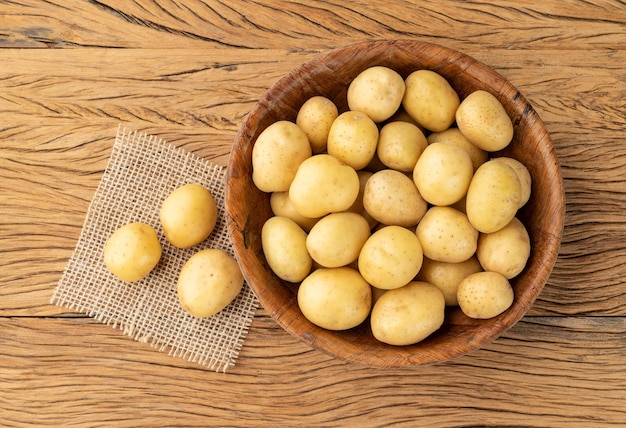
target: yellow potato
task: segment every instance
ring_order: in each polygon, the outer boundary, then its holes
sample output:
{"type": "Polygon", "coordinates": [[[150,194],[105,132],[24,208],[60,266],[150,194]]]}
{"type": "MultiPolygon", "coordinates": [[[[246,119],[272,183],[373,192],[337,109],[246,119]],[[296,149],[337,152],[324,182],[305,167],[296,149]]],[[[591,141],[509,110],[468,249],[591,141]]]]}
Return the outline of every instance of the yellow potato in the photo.
{"type": "Polygon", "coordinates": [[[318,221],[310,231],[306,239],[306,247],[313,260],[325,267],[338,267],[345,266],[357,260],[362,247],[370,235],[370,227],[368,222],[362,215],[351,212],[330,213],[318,221]]]}
{"type": "Polygon", "coordinates": [[[434,206],[428,210],[416,228],[416,234],[422,247],[424,255],[432,260],[454,263],[462,262],[470,258],[475,253],[477,246],[478,233],[468,220],[466,215],[453,208],[434,206]]]}
{"type": "Polygon", "coordinates": [[[435,72],[428,70],[419,70],[410,74],[405,80],[406,90],[403,98],[402,105],[406,111],[418,124],[424,128],[434,132],[440,132],[450,127],[453,123],[455,119],[455,114],[460,102],[458,94],[450,85],[444,77],[435,72]]]}
{"type": "Polygon", "coordinates": [[[387,169],[374,173],[366,183],[363,196],[363,204],[365,209],[374,219],[383,224],[410,227],[415,226],[426,212],[427,204],[418,191],[415,185],[409,177],[398,171],[387,169]]]}
{"type": "Polygon", "coordinates": [[[402,76],[395,71],[387,67],[379,66],[371,66],[360,73],[351,82],[348,88],[347,95],[347,99],[350,110],[363,112],[369,116],[374,122],[381,122],[388,119],[397,111],[401,104],[405,89],[405,84],[402,76]]]}
{"type": "Polygon", "coordinates": [[[441,291],[445,298],[446,306],[454,306],[458,305],[457,294],[458,286],[463,279],[473,273],[479,272],[483,270],[476,257],[474,256],[465,261],[457,263],[450,263],[431,260],[425,257],[423,261],[422,267],[416,279],[429,283],[437,287],[441,291]]]}
{"type": "Polygon", "coordinates": [[[344,211],[353,205],[359,194],[359,178],[357,172],[351,167],[343,164],[336,158],[327,154],[316,154],[304,161],[298,169],[289,189],[289,198],[299,214],[311,218],[321,217],[329,213],[344,211]]]}
{"type": "Polygon", "coordinates": [[[150,225],[144,223],[136,222],[124,225],[115,231],[108,239],[105,245],[103,254],[105,264],[110,271],[121,280],[128,282],[133,282],[141,280],[145,277],[152,271],[159,261],[162,253],[162,249],[155,231],[150,225]]]}
{"type": "Polygon", "coordinates": [[[421,267],[423,259],[423,252],[417,236],[411,231],[403,227],[393,225],[384,227],[374,232],[364,244],[358,258],[358,269],[368,283],[375,287],[382,289],[391,289],[398,288],[407,284],[416,276],[421,267]]]}
{"type": "Polygon", "coordinates": [[[301,281],[311,272],[312,260],[306,248],[306,233],[292,220],[285,217],[274,216],[269,218],[264,224],[261,233],[262,248],[266,259],[273,272],[280,278],[286,281],[295,283],[301,281]]]}
{"type": "Polygon", "coordinates": [[[273,192],[270,197],[270,206],[274,215],[290,218],[292,220],[301,227],[304,231],[308,232],[319,219],[320,218],[311,218],[303,216],[299,213],[298,213],[290,199],[287,191],[283,192],[273,192]]]}
{"type": "Polygon", "coordinates": [[[188,248],[198,244],[205,240],[213,231],[217,222],[218,213],[216,203],[210,191],[200,184],[191,183],[179,187],[169,194],[162,204],[159,213],[160,220],[166,239],[173,245],[179,248],[188,248]]]}
{"type": "Polygon", "coordinates": [[[521,187],[521,193],[520,208],[527,203],[530,198],[531,194],[532,178],[529,171],[524,164],[517,160],[513,158],[507,157],[497,157],[492,160],[499,162],[502,162],[512,168],[516,173],[520,181],[521,187]]]}
{"type": "Polygon", "coordinates": [[[195,317],[208,317],[220,312],[236,298],[242,289],[244,279],[236,259],[220,249],[204,249],[191,256],[181,270],[177,284],[177,293],[181,304],[184,310],[195,317]]]}
{"type": "Polygon", "coordinates": [[[416,126],[410,123],[402,121],[395,121],[384,125],[380,131],[377,149],[377,153],[378,157],[383,164],[392,169],[405,172],[409,172],[413,170],[420,156],[428,144],[426,138],[421,130],[416,126]]]}
{"type": "Polygon", "coordinates": [[[370,286],[355,269],[348,267],[340,267],[336,268],[321,268],[314,271],[301,282],[297,295],[297,302],[304,316],[313,323],[328,330],[344,330],[359,326],[370,314],[372,297],[370,286]]]}
{"type": "Polygon", "coordinates": [[[379,134],[378,128],[375,122],[363,112],[355,111],[346,111],[338,116],[333,123],[329,132],[327,144],[327,153],[335,157],[343,163],[352,167],[356,170],[362,169],[368,165],[373,158],[376,151],[379,134]]]}
{"type": "Polygon", "coordinates": [[[523,223],[518,218],[513,218],[510,223],[501,229],[495,232],[486,234],[480,234],[477,247],[477,256],[480,263],[485,270],[497,272],[501,274],[508,279],[515,277],[524,269],[529,258],[531,247],[529,235],[523,223]]]}
{"type": "Polygon", "coordinates": [[[465,196],[474,172],[471,159],[466,150],[458,146],[444,143],[431,143],[424,151],[418,160],[413,171],[413,180],[423,199],[434,205],[450,205],[456,203],[465,196]]]}
{"type": "Polygon", "coordinates": [[[258,137],[253,147],[252,154],[252,179],[257,188],[264,192],[287,191],[300,164],[312,155],[312,150],[307,136],[301,128],[294,123],[282,120],[274,123],[267,127],[258,137]]]}
{"type": "Polygon", "coordinates": [[[308,138],[314,155],[326,151],[327,140],[331,125],[338,115],[338,111],[337,107],[332,101],[325,97],[321,96],[314,96],[306,101],[299,110],[296,119],[296,123],[304,131],[308,138]]]}
{"type": "Polygon", "coordinates": [[[457,297],[459,305],[463,313],[471,318],[480,319],[486,319],[494,317],[504,312],[512,305],[514,298],[514,292],[509,282],[505,277],[498,273],[485,271],[471,274],[460,283],[457,293],[457,297]]]}
{"type": "Polygon", "coordinates": [[[488,152],[480,148],[473,144],[462,134],[458,128],[448,128],[448,129],[428,135],[427,140],[428,144],[437,143],[446,143],[456,145],[466,150],[472,162],[474,172],[480,165],[488,160],[488,152]]]}
{"type": "Polygon", "coordinates": [[[489,92],[482,90],[477,90],[466,97],[459,106],[456,112],[456,120],[458,128],[471,143],[488,152],[492,152],[500,150],[507,146],[511,142],[513,135],[513,126],[511,121],[503,106],[497,98],[489,92]]]}
{"type": "Polygon", "coordinates": [[[440,328],[444,322],[445,314],[445,301],[441,291],[429,283],[418,281],[413,281],[403,287],[387,291],[377,300],[372,309],[370,322],[373,335],[378,340],[387,344],[400,346],[413,344],[422,341],[440,328]]]}
{"type": "Polygon", "coordinates": [[[522,189],[518,176],[512,168],[501,162],[488,161],[479,167],[472,179],[466,195],[466,212],[470,222],[481,233],[491,233],[497,231],[509,223],[518,211],[522,195],[522,189]]]}

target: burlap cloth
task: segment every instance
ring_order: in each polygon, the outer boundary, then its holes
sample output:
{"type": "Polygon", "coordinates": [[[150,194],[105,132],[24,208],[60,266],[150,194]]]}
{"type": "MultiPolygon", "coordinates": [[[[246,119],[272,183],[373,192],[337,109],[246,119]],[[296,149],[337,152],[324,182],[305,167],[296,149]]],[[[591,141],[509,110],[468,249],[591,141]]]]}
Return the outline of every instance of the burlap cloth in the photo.
{"type": "Polygon", "coordinates": [[[176,283],[180,269],[192,254],[204,248],[219,248],[233,255],[232,246],[227,233],[224,206],[225,169],[154,137],[118,128],[117,134],[109,162],[89,207],[76,247],[54,291],[51,303],[79,312],[119,329],[137,341],[147,343],[174,356],[223,372],[234,365],[259,303],[247,283],[236,299],[226,309],[211,317],[200,319],[187,314],[182,309],[176,293],[176,283]],[[159,209],[164,199],[176,188],[186,183],[199,183],[211,190],[218,207],[218,221],[214,231],[206,241],[194,248],[182,250],[174,247],[165,240],[159,220],[159,209]],[[147,277],[136,283],[126,283],[113,276],[103,263],[103,249],[107,239],[116,229],[128,222],[146,222],[155,228],[163,248],[161,261],[147,277]]]}

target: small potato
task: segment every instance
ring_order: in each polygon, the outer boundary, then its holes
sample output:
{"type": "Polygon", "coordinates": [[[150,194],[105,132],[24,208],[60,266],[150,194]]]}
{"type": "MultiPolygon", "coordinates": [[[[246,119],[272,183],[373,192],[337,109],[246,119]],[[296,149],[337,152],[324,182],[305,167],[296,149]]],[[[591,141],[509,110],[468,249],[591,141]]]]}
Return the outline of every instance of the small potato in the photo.
{"type": "Polygon", "coordinates": [[[407,227],[415,226],[423,216],[427,209],[427,204],[418,191],[415,185],[409,177],[398,171],[387,169],[373,174],[366,183],[363,196],[363,205],[368,213],[379,222],[388,225],[397,225],[407,227]]]}
{"type": "Polygon", "coordinates": [[[177,284],[177,293],[181,304],[184,310],[195,317],[208,317],[220,312],[236,298],[242,289],[244,279],[236,259],[220,249],[206,249],[196,253],[190,257],[181,270],[177,284]]]}
{"type": "Polygon", "coordinates": [[[441,291],[429,283],[418,281],[413,281],[403,287],[387,291],[377,300],[372,309],[370,322],[373,335],[378,340],[387,344],[399,346],[415,344],[423,340],[439,329],[443,324],[445,316],[445,301],[441,291]]]}
{"type": "Polygon", "coordinates": [[[267,127],[258,137],[252,149],[252,179],[258,189],[266,193],[288,190],[298,168],[301,163],[312,155],[312,150],[307,135],[299,126],[291,122],[283,120],[274,123],[267,127]]]}
{"type": "Polygon", "coordinates": [[[348,267],[340,267],[336,268],[321,268],[314,271],[301,282],[297,295],[297,302],[304,316],[315,325],[330,330],[344,330],[359,326],[370,314],[372,298],[371,287],[355,269],[348,267]]]}
{"type": "Polygon", "coordinates": [[[423,261],[422,267],[416,279],[427,282],[435,286],[441,291],[445,298],[446,306],[454,306],[458,305],[457,294],[458,286],[463,279],[473,273],[479,272],[483,270],[477,259],[474,256],[465,261],[457,263],[450,263],[431,260],[425,257],[423,261]]]}
{"type": "Polygon", "coordinates": [[[433,132],[440,132],[450,127],[453,123],[455,119],[455,113],[460,103],[459,96],[444,77],[435,72],[428,70],[419,70],[410,74],[405,80],[406,90],[403,98],[402,105],[409,115],[422,127],[433,132]]]}
{"type": "Polygon", "coordinates": [[[428,210],[418,225],[415,233],[421,244],[425,256],[432,260],[453,263],[458,263],[467,260],[476,252],[478,233],[468,220],[466,215],[453,208],[434,206],[428,210]]]}
{"type": "Polygon", "coordinates": [[[115,231],[108,239],[105,245],[103,254],[105,264],[110,271],[121,280],[128,282],[133,282],[141,280],[145,277],[152,271],[159,261],[162,253],[162,249],[155,231],[150,225],[144,223],[136,222],[124,225],[115,231]]]}
{"type": "Polygon", "coordinates": [[[174,246],[180,248],[189,248],[202,242],[212,233],[217,222],[218,213],[216,203],[210,191],[200,184],[191,183],[179,187],[169,194],[162,204],[159,213],[161,223],[166,239],[174,246]]]}
{"type": "Polygon", "coordinates": [[[508,280],[503,276],[496,272],[485,272],[472,273],[460,283],[457,293],[457,297],[459,305],[463,313],[471,318],[480,319],[486,319],[494,317],[504,312],[512,305],[514,298],[514,292],[508,280]]]}
{"type": "Polygon", "coordinates": [[[331,125],[338,115],[338,108],[332,101],[325,97],[321,96],[314,96],[306,101],[301,107],[297,114],[296,123],[304,131],[308,138],[311,145],[312,151],[315,154],[326,151],[327,140],[331,125]]]}
{"type": "Polygon", "coordinates": [[[403,227],[397,226],[385,226],[372,234],[362,247],[358,260],[358,269],[368,283],[380,289],[394,289],[405,285],[415,277],[422,266],[423,254],[419,240],[413,232],[403,227]]]}
{"type": "Polygon", "coordinates": [[[357,260],[362,247],[370,235],[370,227],[368,221],[361,215],[352,212],[330,213],[317,222],[310,231],[306,239],[306,247],[313,260],[323,266],[328,267],[338,267],[345,266],[357,260]]]}
{"type": "Polygon", "coordinates": [[[283,192],[273,192],[270,197],[270,206],[274,215],[290,218],[292,220],[301,227],[304,231],[308,232],[319,219],[320,218],[308,218],[298,213],[290,199],[287,191],[283,192]]]}
{"type": "Polygon", "coordinates": [[[362,169],[368,165],[373,158],[376,151],[379,135],[378,127],[372,119],[364,113],[359,111],[346,111],[338,116],[333,123],[329,132],[327,144],[327,152],[338,159],[343,163],[352,167],[356,170],[362,169]]]}
{"type": "Polygon", "coordinates": [[[495,161],[502,162],[512,168],[516,173],[520,181],[522,193],[520,203],[520,208],[527,203],[530,198],[531,194],[532,178],[529,171],[524,164],[517,160],[513,158],[507,157],[497,157],[492,159],[495,161]]]}
{"type": "Polygon", "coordinates": [[[489,92],[482,90],[477,90],[466,97],[460,104],[456,113],[456,120],[458,128],[471,143],[488,152],[494,152],[502,149],[508,145],[511,141],[513,136],[513,125],[503,106],[497,98],[489,92]]]}
{"type": "Polygon", "coordinates": [[[497,231],[509,223],[518,211],[522,195],[521,185],[518,176],[512,168],[501,162],[488,161],[479,167],[474,174],[466,195],[466,212],[470,222],[481,233],[491,233],[497,231]]]}
{"type": "Polygon", "coordinates": [[[273,272],[280,278],[286,281],[295,283],[301,281],[311,272],[312,260],[306,248],[306,234],[294,221],[284,217],[270,217],[264,224],[261,233],[262,248],[268,263],[273,272]]]}
{"type": "Polygon", "coordinates": [[[413,171],[413,180],[423,199],[434,205],[450,205],[456,203],[465,196],[474,172],[471,159],[466,150],[458,146],[444,143],[431,143],[424,151],[418,160],[413,171]]]}
{"type": "Polygon", "coordinates": [[[319,154],[311,157],[303,162],[299,168],[289,189],[289,198],[298,213],[306,217],[313,218],[321,217],[329,213],[345,211],[353,205],[359,194],[360,183],[357,172],[351,167],[343,164],[336,158],[327,154],[319,154]]]}
{"type": "Polygon", "coordinates": [[[531,246],[529,235],[525,227],[519,219],[513,218],[510,223],[501,229],[495,232],[486,234],[480,234],[477,247],[477,256],[480,263],[485,270],[497,272],[501,274],[508,279],[515,277],[524,269],[530,255],[531,246]]]}
{"type": "Polygon", "coordinates": [[[426,138],[421,130],[416,126],[410,123],[401,121],[395,121],[384,125],[380,131],[377,149],[377,155],[381,162],[389,168],[404,172],[409,172],[413,171],[414,167],[422,153],[428,144],[426,138]]]}
{"type": "Polygon", "coordinates": [[[356,111],[360,111],[366,114],[375,122],[381,122],[390,118],[398,109],[401,104],[405,89],[405,84],[402,76],[395,71],[389,68],[381,66],[373,66],[363,71],[353,79],[348,88],[347,95],[347,101],[350,110],[356,111]]]}
{"type": "Polygon", "coordinates": [[[450,128],[443,131],[430,134],[427,138],[428,144],[437,143],[446,143],[458,146],[466,150],[472,162],[474,172],[480,165],[488,160],[488,153],[470,142],[460,131],[458,128],[450,128]]]}

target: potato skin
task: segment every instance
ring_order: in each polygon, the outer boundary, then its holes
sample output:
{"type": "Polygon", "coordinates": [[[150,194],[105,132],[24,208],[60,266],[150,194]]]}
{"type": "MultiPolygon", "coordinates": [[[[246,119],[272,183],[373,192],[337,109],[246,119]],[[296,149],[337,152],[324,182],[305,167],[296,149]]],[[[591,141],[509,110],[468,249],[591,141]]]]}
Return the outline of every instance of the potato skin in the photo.
{"type": "Polygon", "coordinates": [[[302,281],[299,287],[297,297],[298,304],[304,316],[313,323],[328,330],[346,330],[357,326],[363,322],[369,314],[371,309],[372,296],[371,287],[355,269],[348,267],[339,267],[337,268],[321,268],[314,271],[302,281]]]}
{"type": "Polygon", "coordinates": [[[338,108],[332,101],[323,96],[315,96],[310,98],[302,105],[297,114],[296,123],[305,133],[309,140],[314,155],[325,151],[329,132],[333,122],[338,116],[338,108]]]}
{"type": "Polygon", "coordinates": [[[405,90],[405,82],[401,75],[394,70],[383,66],[374,66],[366,69],[360,73],[353,79],[348,88],[347,95],[347,99],[350,110],[363,112],[369,116],[374,122],[382,122],[388,119],[397,111],[401,104],[405,90]]]}
{"type": "Polygon", "coordinates": [[[434,132],[442,131],[449,128],[453,123],[455,119],[455,114],[460,102],[458,94],[451,86],[444,77],[430,70],[417,70],[410,74],[405,80],[406,90],[402,101],[402,105],[406,111],[421,127],[434,132]]]}
{"type": "Polygon", "coordinates": [[[485,270],[497,272],[501,274],[507,279],[511,279],[521,273],[525,266],[530,255],[531,246],[529,234],[521,221],[517,218],[513,218],[510,223],[501,229],[495,232],[487,234],[481,234],[478,239],[477,256],[480,263],[485,270]]]}
{"type": "Polygon", "coordinates": [[[396,121],[385,124],[380,131],[377,149],[377,155],[380,161],[386,166],[397,171],[408,172],[412,172],[419,158],[428,145],[427,140],[423,133],[416,125],[402,121],[396,121]]]}
{"type": "Polygon", "coordinates": [[[192,183],[179,187],[169,194],[162,204],[159,213],[160,220],[166,239],[173,245],[179,248],[189,248],[202,242],[211,234],[215,227],[218,215],[216,203],[210,191],[200,184],[192,183]]]}
{"type": "Polygon", "coordinates": [[[300,164],[312,155],[312,149],[305,132],[293,122],[283,120],[274,123],[267,127],[258,137],[253,147],[252,154],[252,179],[257,188],[266,193],[288,190],[291,183],[300,164]]]}
{"type": "Polygon", "coordinates": [[[360,183],[358,174],[352,167],[343,164],[336,158],[327,154],[319,154],[306,159],[299,167],[289,189],[289,198],[298,213],[306,217],[313,218],[321,217],[332,212],[339,212],[349,209],[354,203],[359,195],[360,183]]]}
{"type": "Polygon", "coordinates": [[[416,228],[416,234],[421,244],[425,256],[432,260],[453,263],[458,263],[467,260],[475,253],[479,234],[469,221],[466,215],[453,208],[434,206],[428,210],[416,228]]]}
{"type": "Polygon", "coordinates": [[[373,158],[376,152],[379,135],[379,131],[375,122],[365,113],[358,111],[347,111],[340,114],[331,126],[328,137],[327,144],[327,152],[345,164],[350,166],[357,170],[365,168],[373,158]]]}
{"type": "Polygon", "coordinates": [[[399,346],[415,344],[423,340],[440,328],[444,321],[445,313],[445,300],[441,291],[431,284],[420,281],[413,281],[403,287],[387,291],[378,298],[372,309],[370,322],[373,335],[378,340],[387,344],[399,346]]]}
{"type": "Polygon", "coordinates": [[[373,286],[382,289],[391,289],[398,288],[407,284],[416,276],[420,269],[423,261],[423,252],[417,236],[410,230],[400,226],[393,225],[383,227],[372,234],[363,246],[358,258],[358,269],[366,280],[373,286]]]}
{"type": "Polygon", "coordinates": [[[362,247],[370,235],[370,227],[368,222],[362,215],[351,212],[330,213],[318,221],[310,231],[306,239],[306,248],[314,261],[325,267],[339,267],[347,265],[357,260],[362,247]]]}
{"type": "Polygon", "coordinates": [[[388,169],[384,169],[373,174],[366,182],[363,195],[363,204],[366,212],[379,222],[388,225],[397,225],[407,227],[412,227],[416,225],[427,211],[427,204],[411,179],[399,171],[388,169]]]}
{"type": "Polygon", "coordinates": [[[522,195],[521,185],[517,175],[513,169],[501,162],[489,161],[479,167],[473,177],[467,192],[465,209],[470,223],[481,233],[491,233],[497,231],[509,223],[518,211],[522,195]]]}
{"type": "Polygon", "coordinates": [[[269,218],[264,224],[261,231],[262,248],[268,263],[273,272],[280,278],[286,281],[295,283],[304,279],[310,272],[312,265],[312,260],[306,248],[306,240],[307,234],[292,220],[286,217],[276,216],[269,218]]]}
{"type": "Polygon", "coordinates": [[[458,128],[462,133],[471,143],[488,152],[494,152],[503,149],[511,142],[514,131],[512,122],[501,103],[495,96],[488,92],[483,90],[477,90],[466,97],[460,104],[455,114],[457,124],[458,128]]]}
{"type": "Polygon", "coordinates": [[[149,224],[138,222],[123,225],[114,232],[108,239],[105,245],[103,254],[105,264],[110,271],[117,277],[122,280],[128,282],[135,282],[140,280],[147,276],[154,268],[158,263],[162,254],[162,249],[155,230],[149,224]]]}
{"type": "Polygon", "coordinates": [[[474,172],[471,159],[466,150],[456,145],[436,142],[428,145],[418,160],[413,171],[413,180],[422,197],[430,204],[444,206],[456,203],[465,196],[474,172]]]}
{"type": "Polygon", "coordinates": [[[514,298],[514,292],[508,280],[502,275],[496,272],[483,271],[469,275],[459,285],[457,292],[457,297],[459,305],[463,313],[471,318],[480,319],[485,319],[492,318],[504,312],[512,305],[514,298]]]}
{"type": "Polygon", "coordinates": [[[526,166],[516,159],[508,157],[495,157],[492,161],[501,162],[507,165],[513,169],[516,173],[520,182],[521,186],[521,193],[520,208],[527,203],[530,198],[532,191],[532,178],[529,171],[526,166]]]}
{"type": "Polygon", "coordinates": [[[244,279],[237,261],[223,250],[215,249],[204,249],[191,256],[181,270],[177,284],[177,293],[181,304],[184,310],[193,316],[202,318],[214,315],[222,310],[235,299],[242,289],[244,279]]]}

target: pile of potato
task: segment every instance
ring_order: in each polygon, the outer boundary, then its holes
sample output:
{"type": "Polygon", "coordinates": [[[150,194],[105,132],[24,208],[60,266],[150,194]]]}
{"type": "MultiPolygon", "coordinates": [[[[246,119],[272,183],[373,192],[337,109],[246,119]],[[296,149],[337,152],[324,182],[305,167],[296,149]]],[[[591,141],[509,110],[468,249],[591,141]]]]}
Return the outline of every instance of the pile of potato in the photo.
{"type": "Polygon", "coordinates": [[[342,112],[327,97],[315,96],[303,103],[295,122],[279,121],[266,128],[258,137],[252,151],[253,181],[261,191],[269,193],[273,215],[262,228],[262,247],[270,268],[282,280],[299,284],[297,301],[304,316],[318,326],[332,330],[350,329],[370,318],[372,333],[380,341],[396,346],[417,343],[439,329],[445,319],[445,307],[458,305],[468,317],[487,319],[500,314],[513,304],[514,293],[509,281],[524,269],[530,253],[530,236],[515,214],[530,198],[531,177],[526,167],[515,159],[502,157],[490,159],[490,153],[501,150],[511,142],[514,128],[503,106],[490,92],[478,90],[462,100],[446,79],[431,70],[417,70],[405,78],[392,69],[376,65],[363,71],[351,82],[347,94],[348,111],[342,112]]]}
{"type": "MultiPolygon", "coordinates": [[[[221,311],[237,297],[243,286],[243,275],[236,260],[222,249],[204,249],[197,252],[190,257],[181,269],[177,283],[177,294],[182,308],[191,315],[201,318],[213,315],[221,311]]],[[[205,241],[213,231],[217,223],[218,211],[216,203],[210,191],[200,184],[190,183],[177,188],[166,197],[161,206],[159,213],[160,222],[166,240],[176,248],[191,248],[205,241]]],[[[162,257],[162,247],[155,229],[146,223],[136,222],[126,224],[115,231],[107,240],[103,254],[105,264],[110,271],[121,280],[128,282],[135,282],[142,279],[155,269],[162,257]]]]}

